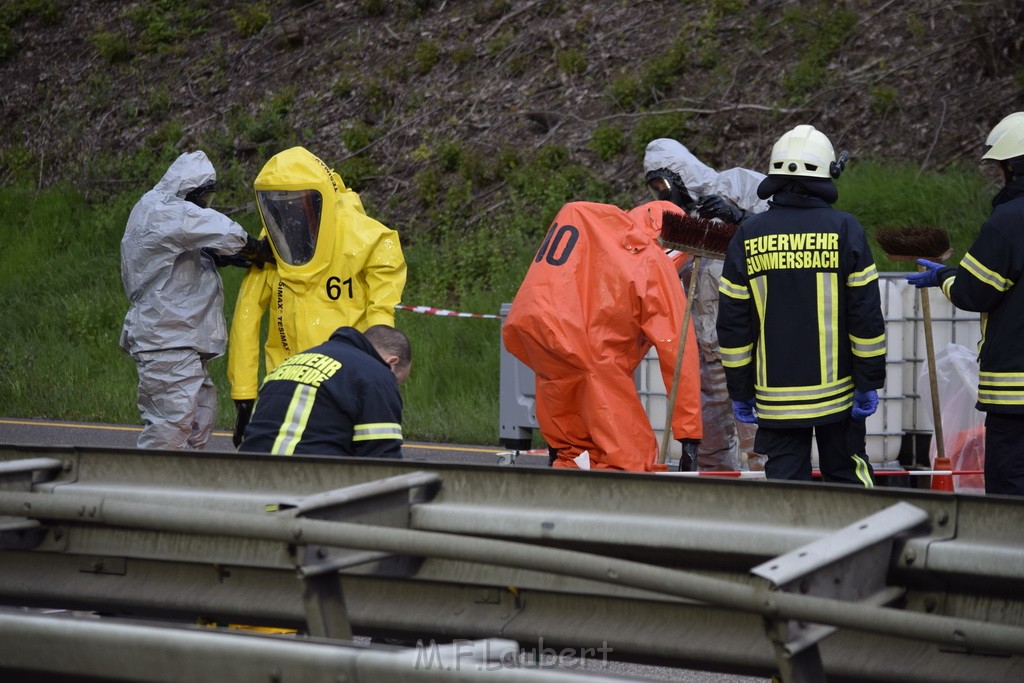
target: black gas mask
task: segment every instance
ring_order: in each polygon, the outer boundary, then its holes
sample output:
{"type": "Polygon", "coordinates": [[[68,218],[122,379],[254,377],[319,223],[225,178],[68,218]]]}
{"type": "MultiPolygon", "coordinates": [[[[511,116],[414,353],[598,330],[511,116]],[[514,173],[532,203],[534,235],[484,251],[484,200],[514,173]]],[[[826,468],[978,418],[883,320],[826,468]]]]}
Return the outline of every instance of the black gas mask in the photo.
{"type": "Polygon", "coordinates": [[[209,208],[214,194],[216,190],[216,181],[209,181],[188,192],[185,196],[185,200],[194,204],[202,208],[209,208]]]}
{"type": "Polygon", "coordinates": [[[668,201],[681,208],[688,213],[694,208],[695,203],[693,199],[688,193],[687,188],[678,174],[666,168],[649,171],[645,178],[645,183],[654,198],[658,200],[668,201]]]}

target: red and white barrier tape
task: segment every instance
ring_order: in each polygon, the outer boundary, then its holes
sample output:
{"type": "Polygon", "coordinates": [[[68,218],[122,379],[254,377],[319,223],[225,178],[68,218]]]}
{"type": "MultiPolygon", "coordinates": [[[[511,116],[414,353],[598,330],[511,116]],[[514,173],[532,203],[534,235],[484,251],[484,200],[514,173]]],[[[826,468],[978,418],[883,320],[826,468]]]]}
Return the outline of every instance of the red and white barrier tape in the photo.
{"type": "Polygon", "coordinates": [[[459,312],[423,306],[409,306],[399,305],[395,308],[412,312],[443,316],[471,318],[481,318],[500,319],[501,316],[492,314],[483,314],[459,312]]]}
{"type": "MultiPolygon", "coordinates": [[[[874,470],[874,476],[946,476],[979,475],[985,474],[983,470],[964,470],[960,471],[940,470],[874,470]]],[[[663,474],[687,476],[702,476],[734,478],[764,479],[766,474],[762,471],[710,471],[688,472],[674,472],[670,471],[663,474]]],[[[820,478],[820,472],[815,469],[811,474],[816,478],[820,478]]]]}

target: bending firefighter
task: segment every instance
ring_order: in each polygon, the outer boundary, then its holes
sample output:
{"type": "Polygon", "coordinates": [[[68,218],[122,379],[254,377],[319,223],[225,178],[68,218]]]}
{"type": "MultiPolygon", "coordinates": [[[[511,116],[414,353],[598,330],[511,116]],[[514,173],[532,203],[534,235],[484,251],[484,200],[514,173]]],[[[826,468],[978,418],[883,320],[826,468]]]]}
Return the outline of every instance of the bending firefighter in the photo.
{"type": "Polygon", "coordinates": [[[145,426],[137,442],[140,448],[202,449],[209,440],[216,418],[216,389],[206,367],[209,361],[225,352],[227,338],[223,307],[223,285],[216,266],[223,260],[247,266],[250,261],[262,264],[264,249],[238,224],[209,206],[215,188],[216,174],[212,164],[202,150],[180,155],[152,189],[143,195],[131,211],[121,244],[121,276],[130,303],[119,344],[131,355],[138,368],[138,407],[145,426]]]}
{"type": "MultiPolygon", "coordinates": [[[[667,215],[682,215],[676,206],[658,200],[626,212],[614,206],[585,202],[568,203],[560,210],[539,249],[515,297],[501,333],[507,350],[535,372],[537,420],[544,439],[558,454],[552,466],[653,471],[659,446],[634,384],[634,372],[652,345],[656,348],[666,387],[672,384],[686,299],[674,269],[656,241],[667,215]]],[[[698,360],[691,325],[671,424],[675,438],[693,444],[701,438],[698,360]]]]}
{"type": "Polygon", "coordinates": [[[326,342],[288,358],[265,378],[239,450],[287,455],[310,454],[389,458],[400,458],[402,439],[402,401],[398,386],[407,379],[411,369],[411,348],[407,337],[396,328],[377,324],[362,333],[351,327],[338,328],[326,342]]]}
{"type": "Polygon", "coordinates": [[[326,341],[337,328],[347,326],[363,331],[374,325],[394,326],[395,307],[400,301],[406,278],[406,265],[397,233],[366,215],[357,194],[345,186],[339,175],[303,147],[293,147],[270,158],[253,183],[259,210],[276,259],[276,267],[250,271],[242,281],[232,323],[228,375],[238,414],[233,442],[239,444],[257,395],[261,317],[271,307],[265,353],[265,370],[268,375],[288,357],[326,341]]]}
{"type": "MultiPolygon", "coordinates": [[[[740,470],[743,454],[753,454],[756,425],[739,422],[734,417],[726,383],[725,372],[720,357],[716,327],[722,260],[703,257],[700,261],[695,290],[685,294],[692,299],[692,314],[699,352],[702,420],[706,428],[697,453],[699,469],[722,470],[740,470]]],[[[757,189],[765,175],[742,168],[733,168],[719,173],[702,162],[677,140],[658,138],[647,145],[644,162],[648,187],[658,197],[672,201],[688,212],[708,218],[715,218],[737,224],[747,216],[767,210],[767,202],[757,197],[757,189]]],[[[694,261],[691,255],[670,249],[669,255],[677,265],[684,287],[689,287],[694,261]]]]}
{"type": "Polygon", "coordinates": [[[755,450],[768,456],[765,471],[769,479],[811,480],[811,437],[816,437],[821,474],[825,480],[873,486],[873,474],[864,451],[865,419],[877,409],[877,391],[885,381],[885,333],[876,269],[864,230],[854,216],[831,208],[839,194],[831,178],[840,172],[830,140],[810,125],[800,125],[783,135],[772,148],[769,174],[757,189],[760,198],[772,198],[767,211],[746,218],[739,226],[726,255],[721,278],[718,336],[735,414],[742,421],[758,421],[755,450]]]}
{"type": "Polygon", "coordinates": [[[1016,112],[1001,120],[989,134],[983,159],[996,162],[1001,169],[1005,185],[992,200],[992,210],[977,237],[956,268],[921,259],[917,262],[927,269],[907,276],[907,280],[919,288],[937,286],[958,309],[982,312],[982,341],[980,347],[977,410],[985,412],[984,480],[986,493],[1024,496],[1024,288],[1019,285],[1024,272],[1024,112],[1016,112]]]}

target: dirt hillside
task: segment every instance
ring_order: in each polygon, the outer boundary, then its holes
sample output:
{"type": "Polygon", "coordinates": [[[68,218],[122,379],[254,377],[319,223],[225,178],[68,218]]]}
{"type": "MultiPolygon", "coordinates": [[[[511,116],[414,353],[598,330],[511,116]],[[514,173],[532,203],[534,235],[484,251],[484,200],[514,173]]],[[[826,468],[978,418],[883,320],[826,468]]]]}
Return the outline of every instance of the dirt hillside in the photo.
{"type": "Polygon", "coordinates": [[[986,131],[1007,112],[1024,109],[1024,3],[943,0],[832,2],[804,0],[614,0],[576,3],[559,0],[382,0],[251,3],[220,1],[10,0],[0,12],[0,183],[23,176],[45,185],[68,180],[99,194],[151,182],[145,159],[173,150],[201,146],[241,183],[249,182],[268,157],[286,146],[301,143],[337,167],[375,209],[398,218],[412,231],[424,221],[426,170],[443,189],[451,173],[470,178],[470,193],[481,206],[500,198],[501,159],[521,160],[553,144],[621,191],[636,190],[645,141],[663,135],[679,138],[710,165],[763,168],[773,139],[794,124],[812,123],[857,157],[891,158],[934,170],[958,161],[974,163],[986,131]],[[462,165],[444,157],[454,143],[462,151],[462,165]],[[465,162],[467,149],[476,154],[477,165],[465,162]]]}

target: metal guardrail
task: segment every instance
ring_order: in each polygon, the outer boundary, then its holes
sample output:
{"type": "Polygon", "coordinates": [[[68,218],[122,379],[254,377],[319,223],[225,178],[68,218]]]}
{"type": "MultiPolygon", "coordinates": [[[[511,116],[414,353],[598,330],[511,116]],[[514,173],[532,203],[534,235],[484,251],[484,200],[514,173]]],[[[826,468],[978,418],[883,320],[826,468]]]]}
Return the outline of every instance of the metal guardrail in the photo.
{"type": "Polygon", "coordinates": [[[413,640],[503,637],[577,651],[606,647],[620,660],[705,668],[798,680],[819,670],[838,680],[1011,680],[1024,674],[1024,536],[1019,529],[1019,500],[809,484],[705,480],[626,474],[371,461],[96,449],[31,449],[0,446],[0,465],[44,456],[60,463],[16,487],[0,485],[0,513],[7,520],[36,523],[37,529],[0,527],[0,604],[87,610],[173,619],[287,626],[336,640],[356,634],[413,640]]]}

